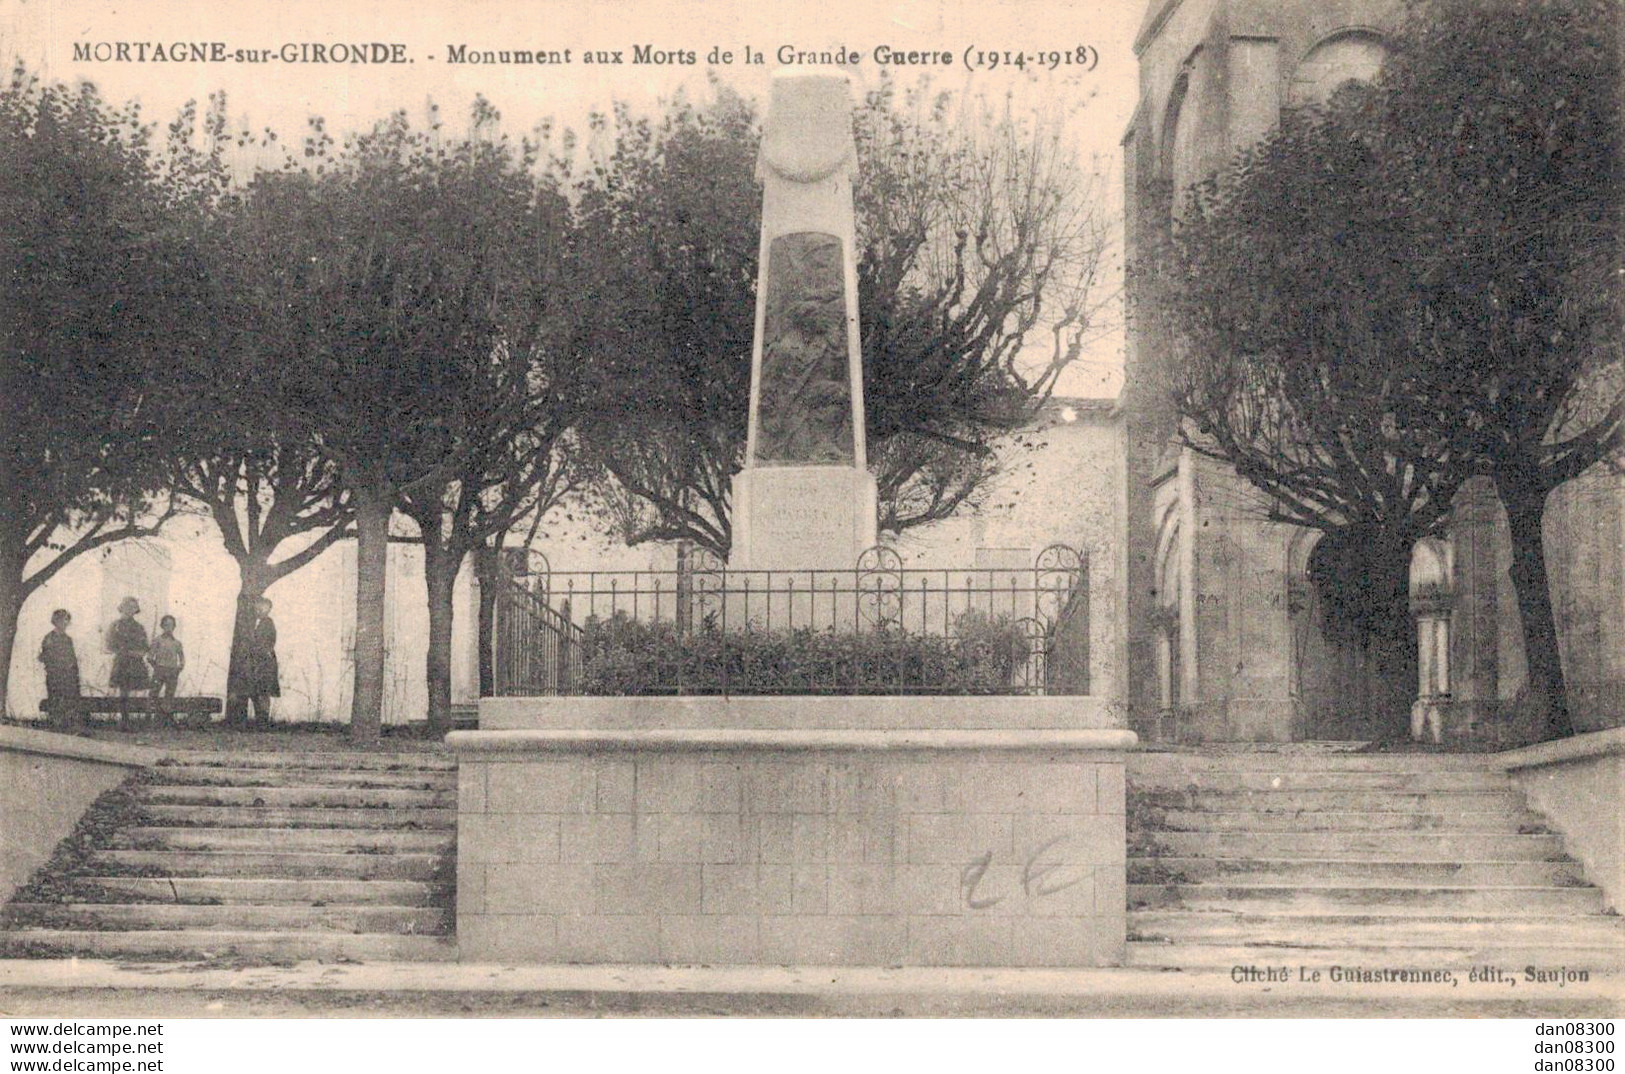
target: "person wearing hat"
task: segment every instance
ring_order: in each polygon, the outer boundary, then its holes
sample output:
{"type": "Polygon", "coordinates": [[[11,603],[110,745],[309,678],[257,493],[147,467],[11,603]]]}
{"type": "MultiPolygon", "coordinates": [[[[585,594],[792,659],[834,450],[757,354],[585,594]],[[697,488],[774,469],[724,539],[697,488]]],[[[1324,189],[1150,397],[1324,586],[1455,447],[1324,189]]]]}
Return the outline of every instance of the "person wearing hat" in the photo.
{"type": "Polygon", "coordinates": [[[109,628],[107,634],[107,650],[114,655],[111,683],[121,699],[127,698],[132,691],[148,689],[149,683],[148,670],[145,658],[150,648],[145,628],[134,618],[142,608],[135,597],[127,597],[117,606],[121,616],[109,628]]]}

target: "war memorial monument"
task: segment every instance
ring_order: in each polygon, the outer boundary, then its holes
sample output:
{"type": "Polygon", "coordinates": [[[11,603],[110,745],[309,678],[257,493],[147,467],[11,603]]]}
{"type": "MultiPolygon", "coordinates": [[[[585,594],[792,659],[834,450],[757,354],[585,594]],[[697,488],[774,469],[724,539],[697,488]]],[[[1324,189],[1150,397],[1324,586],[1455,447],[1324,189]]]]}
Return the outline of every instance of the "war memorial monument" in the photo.
{"type": "MultiPolygon", "coordinates": [[[[465,961],[747,964],[1093,966],[1121,964],[1125,956],[1124,753],[1136,741],[1102,702],[1079,696],[731,696],[489,698],[481,701],[480,729],[450,735],[459,771],[457,923],[459,957],[465,961]]],[[[791,601],[778,572],[847,570],[875,543],[875,484],[866,467],[853,237],[851,97],[845,74],[796,71],[775,76],[759,162],[764,204],[747,464],[735,480],[736,534],[723,605],[743,606],[742,584],[791,601]]],[[[758,626],[762,602],[734,614],[733,629],[758,626]]]]}

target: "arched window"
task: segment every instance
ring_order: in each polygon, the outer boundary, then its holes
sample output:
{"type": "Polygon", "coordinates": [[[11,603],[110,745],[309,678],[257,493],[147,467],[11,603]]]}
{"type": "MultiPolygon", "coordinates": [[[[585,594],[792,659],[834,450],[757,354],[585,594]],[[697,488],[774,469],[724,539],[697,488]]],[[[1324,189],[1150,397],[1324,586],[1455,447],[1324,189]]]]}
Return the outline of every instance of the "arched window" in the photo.
{"type": "Polygon", "coordinates": [[[1298,65],[1288,92],[1288,104],[1293,107],[1324,103],[1340,88],[1350,82],[1369,82],[1377,75],[1387,54],[1387,47],[1379,34],[1366,30],[1347,30],[1332,35],[1313,48],[1298,65]]]}
{"type": "Polygon", "coordinates": [[[1195,151],[1196,107],[1187,107],[1190,73],[1188,68],[1176,81],[1170,95],[1163,128],[1161,170],[1172,194],[1171,212],[1174,219],[1179,219],[1182,215],[1189,188],[1200,179],[1197,156],[1195,151]]]}

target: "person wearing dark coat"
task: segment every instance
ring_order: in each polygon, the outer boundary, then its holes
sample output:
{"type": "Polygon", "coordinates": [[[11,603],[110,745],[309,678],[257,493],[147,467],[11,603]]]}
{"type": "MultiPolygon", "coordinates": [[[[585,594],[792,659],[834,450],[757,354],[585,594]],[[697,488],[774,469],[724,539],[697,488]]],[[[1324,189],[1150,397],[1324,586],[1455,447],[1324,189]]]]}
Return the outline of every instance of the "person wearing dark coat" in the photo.
{"type": "Polygon", "coordinates": [[[275,648],[277,641],[276,627],[269,615],[273,605],[269,600],[262,598],[256,602],[256,615],[247,637],[244,652],[244,665],[240,693],[248,699],[252,720],[271,723],[270,698],[280,696],[279,669],[275,648]]]}
{"type": "Polygon", "coordinates": [[[140,612],[140,603],[133,597],[127,597],[119,605],[120,618],[109,627],[107,635],[107,649],[114,656],[111,683],[121,697],[127,697],[132,691],[148,689],[149,683],[148,669],[146,658],[149,648],[146,631],[134,617],[140,612]]]}
{"type": "MultiPolygon", "coordinates": [[[[47,701],[59,701],[77,699],[81,696],[80,672],[73,640],[67,633],[71,620],[70,612],[60,608],[51,615],[53,629],[43,638],[38,659],[44,666],[47,701]]],[[[52,710],[52,716],[63,715],[52,710]]]]}

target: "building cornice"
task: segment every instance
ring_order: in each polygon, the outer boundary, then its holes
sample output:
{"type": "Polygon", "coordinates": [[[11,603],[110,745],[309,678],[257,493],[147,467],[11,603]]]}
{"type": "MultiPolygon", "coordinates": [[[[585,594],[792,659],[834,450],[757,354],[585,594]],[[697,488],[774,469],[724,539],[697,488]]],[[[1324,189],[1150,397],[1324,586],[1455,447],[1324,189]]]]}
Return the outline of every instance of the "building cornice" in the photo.
{"type": "Polygon", "coordinates": [[[1159,32],[1183,0],[1151,0],[1146,16],[1134,40],[1133,51],[1138,58],[1150,42],[1159,32]]]}

